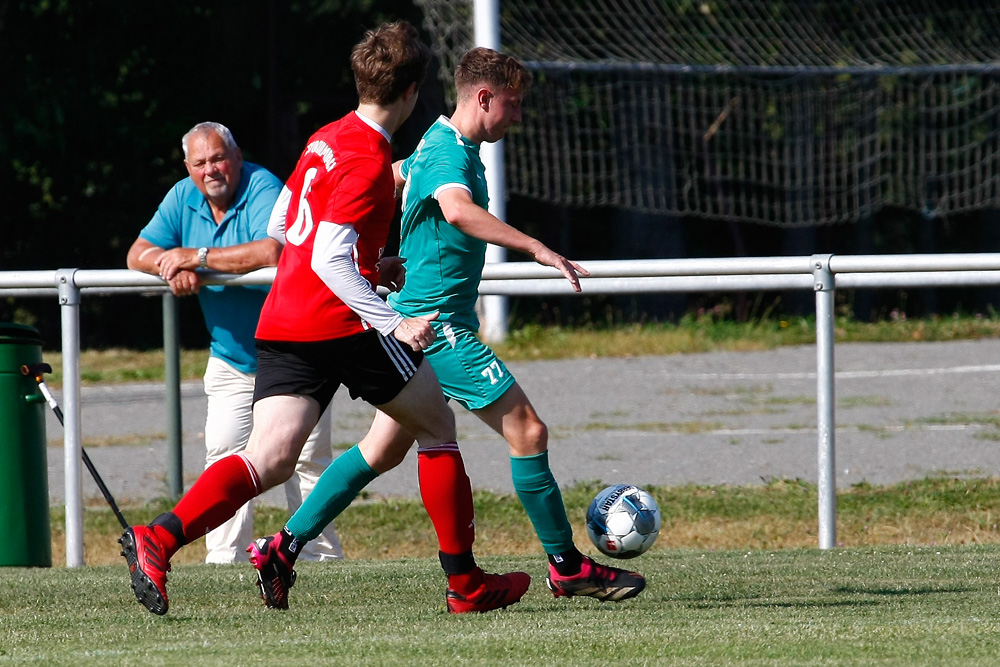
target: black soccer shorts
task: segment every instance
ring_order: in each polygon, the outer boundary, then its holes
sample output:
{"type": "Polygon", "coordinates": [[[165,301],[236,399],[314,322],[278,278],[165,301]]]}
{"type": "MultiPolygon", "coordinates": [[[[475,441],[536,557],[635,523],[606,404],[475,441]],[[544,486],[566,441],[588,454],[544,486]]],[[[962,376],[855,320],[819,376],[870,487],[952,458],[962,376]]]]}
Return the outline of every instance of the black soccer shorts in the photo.
{"type": "Polygon", "coordinates": [[[341,385],[346,386],[352,399],[360,398],[377,407],[394,399],[416,372],[424,357],[423,351],[416,351],[392,337],[385,337],[373,329],[362,333],[342,338],[311,342],[272,341],[256,340],[258,367],[255,382],[253,402],[269,396],[282,395],[303,395],[313,397],[324,410],[341,385]]]}

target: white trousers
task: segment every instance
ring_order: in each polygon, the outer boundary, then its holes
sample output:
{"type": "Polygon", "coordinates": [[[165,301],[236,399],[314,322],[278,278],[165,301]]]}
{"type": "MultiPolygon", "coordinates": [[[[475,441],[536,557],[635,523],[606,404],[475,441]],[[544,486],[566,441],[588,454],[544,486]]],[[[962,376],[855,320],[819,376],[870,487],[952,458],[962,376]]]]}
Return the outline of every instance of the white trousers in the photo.
{"type": "MultiPolygon", "coordinates": [[[[248,443],[252,425],[252,402],[254,387],[254,376],[240,371],[218,358],[210,356],[204,377],[204,388],[208,399],[205,432],[206,454],[206,467],[223,458],[242,451],[248,443]]],[[[323,414],[304,446],[293,475],[284,485],[289,514],[294,513],[314,487],[319,477],[332,460],[330,408],[323,414]]],[[[253,500],[239,510],[234,517],[206,535],[207,563],[225,564],[248,561],[248,554],[244,551],[253,539],[253,500]]],[[[324,529],[319,537],[309,542],[298,557],[304,560],[329,560],[344,557],[333,522],[324,529]]]]}

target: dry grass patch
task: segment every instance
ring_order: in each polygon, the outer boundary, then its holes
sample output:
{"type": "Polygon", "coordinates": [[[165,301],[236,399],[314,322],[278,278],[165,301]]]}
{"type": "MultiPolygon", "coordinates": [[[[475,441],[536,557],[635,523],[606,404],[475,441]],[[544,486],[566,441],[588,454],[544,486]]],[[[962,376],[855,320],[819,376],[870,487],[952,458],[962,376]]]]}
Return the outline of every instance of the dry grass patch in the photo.
{"type": "MultiPolygon", "coordinates": [[[[837,497],[837,545],[852,547],[891,545],[960,545],[1000,543],[1000,479],[951,476],[880,487],[862,484],[839,490],[837,497]]],[[[755,486],[708,486],[648,487],[663,512],[663,528],[653,551],[677,549],[722,550],[742,549],[767,550],[817,546],[818,493],[814,483],[782,479],[755,486]]],[[[435,533],[418,498],[383,498],[364,496],[348,508],[335,522],[348,558],[384,558],[437,557],[435,533]]],[[[486,556],[542,555],[541,547],[517,497],[480,491],[475,495],[477,523],[476,553],[486,556]]],[[[91,565],[123,563],[116,541],[122,530],[109,510],[96,500],[86,510],[84,519],[86,562],[91,565]]],[[[584,526],[586,506],[603,485],[587,482],[562,490],[578,546],[593,553],[584,526]]],[[[285,508],[265,507],[255,508],[256,535],[277,532],[288,517],[285,508]]],[[[134,523],[144,523],[172,506],[167,500],[123,508],[124,515],[134,523]]],[[[65,563],[65,539],[61,508],[53,508],[53,563],[65,563]]],[[[202,540],[183,549],[174,560],[178,564],[202,562],[205,554],[202,540]]]]}

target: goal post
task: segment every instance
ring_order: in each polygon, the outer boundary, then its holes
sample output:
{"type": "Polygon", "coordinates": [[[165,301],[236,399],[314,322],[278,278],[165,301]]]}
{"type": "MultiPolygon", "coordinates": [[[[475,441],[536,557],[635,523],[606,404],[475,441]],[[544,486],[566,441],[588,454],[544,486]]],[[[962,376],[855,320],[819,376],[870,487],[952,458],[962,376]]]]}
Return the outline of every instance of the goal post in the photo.
{"type": "MultiPolygon", "coordinates": [[[[506,185],[504,155],[504,140],[493,143],[484,143],[480,149],[480,156],[484,164],[488,190],[490,195],[489,211],[500,220],[506,221],[506,185]]],[[[474,35],[476,45],[501,51],[499,0],[474,0],[474,35]]],[[[482,295],[480,299],[479,307],[482,323],[481,332],[484,339],[489,342],[503,341],[506,337],[508,329],[507,324],[508,308],[507,297],[499,295],[482,295]]],[[[486,263],[503,263],[506,259],[506,248],[489,243],[486,252],[486,263]]]]}
{"type": "MultiPolygon", "coordinates": [[[[889,206],[913,210],[930,219],[1000,206],[1000,22],[1000,5],[993,3],[894,0],[872,3],[836,0],[820,3],[779,0],[682,1],[505,0],[499,4],[500,48],[524,60],[536,78],[521,126],[507,134],[505,166],[507,193],[572,207],[609,206],[667,216],[692,216],[783,227],[856,223],[889,206]]],[[[450,75],[460,55],[473,45],[473,0],[418,0],[444,71],[450,75]]]]}

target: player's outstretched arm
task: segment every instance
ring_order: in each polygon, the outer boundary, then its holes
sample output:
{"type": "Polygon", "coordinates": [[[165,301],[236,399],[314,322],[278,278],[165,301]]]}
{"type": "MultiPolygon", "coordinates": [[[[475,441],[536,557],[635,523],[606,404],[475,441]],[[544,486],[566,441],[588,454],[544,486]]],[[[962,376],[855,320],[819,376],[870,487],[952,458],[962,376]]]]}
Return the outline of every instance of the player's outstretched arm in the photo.
{"type": "Polygon", "coordinates": [[[589,272],[577,263],[567,259],[545,246],[539,242],[539,248],[534,252],[530,253],[539,264],[553,267],[559,270],[571,284],[575,292],[582,292],[579,276],[589,276],[589,272]]]}
{"type": "Polygon", "coordinates": [[[447,221],[465,233],[485,241],[530,255],[540,264],[557,268],[571,284],[576,292],[581,292],[579,276],[589,276],[588,272],[580,265],[567,259],[556,253],[536,239],[503,222],[475,203],[466,189],[456,187],[442,191],[438,196],[438,202],[447,221]]]}

